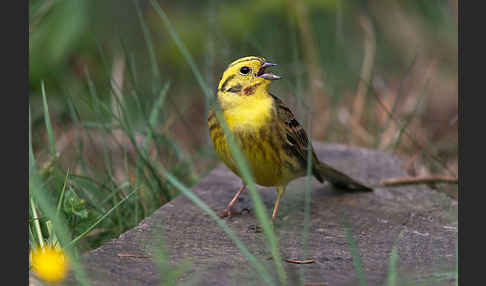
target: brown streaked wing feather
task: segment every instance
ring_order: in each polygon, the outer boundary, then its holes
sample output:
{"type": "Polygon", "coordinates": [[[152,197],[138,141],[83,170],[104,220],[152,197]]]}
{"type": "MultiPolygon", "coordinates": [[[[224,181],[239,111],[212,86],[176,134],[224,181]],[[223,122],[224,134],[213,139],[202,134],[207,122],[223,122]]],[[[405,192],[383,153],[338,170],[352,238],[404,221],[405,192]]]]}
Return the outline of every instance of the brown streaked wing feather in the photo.
{"type": "MultiPolygon", "coordinates": [[[[306,168],[307,156],[309,149],[309,141],[306,132],[300,124],[296,119],[289,107],[281,100],[277,97],[271,94],[276,104],[277,114],[279,121],[283,123],[283,128],[285,131],[286,141],[288,141],[284,143],[288,144],[293,153],[300,163],[303,168],[306,168]]],[[[311,145],[310,147],[312,154],[313,165],[312,168],[313,175],[321,182],[323,182],[323,178],[316,169],[315,165],[318,161],[317,157],[314,152],[311,145]]]]}
{"type": "MultiPolygon", "coordinates": [[[[282,100],[273,95],[272,96],[275,100],[279,122],[283,122],[287,143],[296,157],[300,161],[303,168],[306,168],[307,156],[309,148],[309,142],[304,129],[297,121],[291,111],[282,100]]],[[[320,162],[311,146],[310,146],[312,154],[312,172],[315,178],[322,183],[324,177],[328,180],[335,186],[346,189],[356,190],[371,191],[371,188],[328,165],[324,163],[320,162]]]]}
{"type": "Polygon", "coordinates": [[[210,107],[208,114],[208,124],[210,136],[214,139],[214,135],[221,133],[220,126],[215,113],[213,109],[211,108],[210,107]]]}
{"type": "Polygon", "coordinates": [[[214,124],[216,119],[214,111],[213,111],[211,107],[208,112],[208,125],[210,126],[214,124]]]}

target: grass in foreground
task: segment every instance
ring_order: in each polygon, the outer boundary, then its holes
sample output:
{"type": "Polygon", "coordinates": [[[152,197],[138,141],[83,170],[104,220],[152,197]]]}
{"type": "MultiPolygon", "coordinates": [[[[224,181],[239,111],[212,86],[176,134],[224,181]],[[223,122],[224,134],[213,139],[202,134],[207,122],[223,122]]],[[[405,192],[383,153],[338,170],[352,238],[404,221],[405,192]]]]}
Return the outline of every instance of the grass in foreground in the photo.
{"type": "MultiPolygon", "coordinates": [[[[68,114],[75,129],[84,132],[75,141],[75,165],[67,169],[61,163],[64,153],[60,153],[59,138],[49,111],[48,89],[42,81],[41,89],[44,123],[48,141],[45,163],[39,166],[34,152],[31,127],[29,141],[29,167],[30,173],[29,198],[30,202],[29,239],[30,246],[53,244],[61,245],[65,251],[78,281],[83,285],[90,284],[79,262],[79,254],[131,228],[161,205],[180,193],[186,196],[212,217],[231,238],[265,283],[271,285],[285,284],[288,279],[280,259],[278,239],[269,225],[269,219],[241,153],[233,142],[232,149],[247,182],[259,222],[263,227],[268,249],[272,254],[277,276],[273,277],[264,265],[240,240],[222,220],[185,186],[195,183],[200,175],[195,167],[197,159],[208,156],[203,147],[195,153],[186,152],[180,139],[163,127],[169,125],[171,120],[183,121],[183,117],[171,117],[167,115],[174,106],[170,96],[172,86],[159,68],[154,41],[137,1],[133,1],[149,57],[151,72],[151,81],[140,81],[140,66],[121,41],[121,50],[113,61],[124,62],[127,77],[119,82],[116,77],[115,67],[111,73],[103,49],[99,49],[102,58],[105,81],[101,84],[92,77],[93,70],[83,68],[83,93],[90,95],[79,100],[69,89],[67,98],[68,114]],[[102,158],[103,165],[93,168],[85,152],[89,146],[99,146],[97,156],[102,158]],[[88,108],[94,117],[87,120],[81,118],[82,108],[88,108]]],[[[151,7],[169,34],[200,87],[208,102],[212,102],[213,96],[198,66],[164,11],[156,1],[151,1],[151,7]]],[[[176,285],[176,280],[187,268],[168,268],[168,258],[162,248],[155,258],[162,272],[166,272],[166,285],[176,285]]],[[[411,116],[396,126],[399,136],[386,146],[400,147],[407,131],[414,126],[414,117],[418,116],[421,101],[419,96],[411,116]]],[[[350,229],[346,229],[347,236],[360,285],[367,285],[359,255],[359,250],[352,238],[350,229]]],[[[393,248],[391,254],[387,285],[395,285],[399,282],[396,265],[399,258],[393,248]]],[[[422,285],[454,276],[453,272],[436,273],[425,280],[413,281],[410,285],[422,285]]],[[[302,239],[304,243],[303,256],[306,252],[305,242],[308,229],[310,187],[308,179],[306,186],[306,217],[302,239]]],[[[389,136],[388,123],[383,125],[382,136],[369,144],[377,146],[389,136]]],[[[364,142],[371,136],[354,128],[351,133],[364,142]]],[[[299,46],[296,38],[293,47],[295,54],[295,64],[299,65],[299,46]]],[[[300,74],[296,78],[296,90],[303,90],[300,74]]],[[[296,98],[300,107],[305,106],[301,91],[296,98]]],[[[339,110],[340,106],[334,100],[332,109],[339,110]]],[[[302,270],[300,284],[305,286],[302,270]]]]}

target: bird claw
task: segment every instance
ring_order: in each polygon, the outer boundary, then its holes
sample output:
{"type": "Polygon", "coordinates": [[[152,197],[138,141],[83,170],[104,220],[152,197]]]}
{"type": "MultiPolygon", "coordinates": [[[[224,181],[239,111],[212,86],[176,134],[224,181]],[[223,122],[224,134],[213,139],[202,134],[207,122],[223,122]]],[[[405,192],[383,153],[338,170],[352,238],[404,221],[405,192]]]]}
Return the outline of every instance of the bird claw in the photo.
{"type": "Polygon", "coordinates": [[[219,215],[220,218],[224,218],[231,215],[231,210],[227,209],[224,209],[219,215]]]}
{"type": "Polygon", "coordinates": [[[243,214],[244,211],[247,211],[249,214],[250,210],[247,208],[245,208],[240,211],[235,211],[231,209],[225,208],[219,215],[220,218],[231,217],[233,215],[239,215],[243,214]]]}

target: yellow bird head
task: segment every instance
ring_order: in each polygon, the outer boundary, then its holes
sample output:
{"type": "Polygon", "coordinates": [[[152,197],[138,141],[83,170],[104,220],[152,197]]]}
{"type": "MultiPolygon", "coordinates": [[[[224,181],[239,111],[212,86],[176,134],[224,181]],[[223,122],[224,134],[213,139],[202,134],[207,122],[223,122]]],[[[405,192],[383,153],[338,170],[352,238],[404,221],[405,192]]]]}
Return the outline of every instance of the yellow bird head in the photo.
{"type": "Polygon", "coordinates": [[[237,104],[241,101],[248,101],[250,97],[259,97],[270,96],[265,92],[260,92],[266,90],[267,86],[274,80],[282,78],[271,73],[267,73],[265,69],[272,66],[277,66],[275,64],[268,62],[262,57],[248,56],[250,57],[244,57],[234,61],[228,66],[223,75],[219,84],[217,93],[219,102],[224,106],[233,105],[237,104]]]}

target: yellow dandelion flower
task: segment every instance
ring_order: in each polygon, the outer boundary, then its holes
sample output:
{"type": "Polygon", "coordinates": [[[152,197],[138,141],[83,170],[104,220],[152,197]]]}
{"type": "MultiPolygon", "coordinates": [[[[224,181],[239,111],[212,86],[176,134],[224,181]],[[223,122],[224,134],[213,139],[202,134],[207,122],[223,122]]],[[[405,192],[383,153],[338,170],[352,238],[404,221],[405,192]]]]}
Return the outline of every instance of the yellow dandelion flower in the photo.
{"type": "Polygon", "coordinates": [[[31,251],[30,255],[32,268],[37,275],[42,279],[48,282],[57,282],[62,281],[65,277],[67,273],[68,269],[68,263],[67,258],[63,250],[59,247],[49,246],[43,247],[37,247],[31,251]]]}

